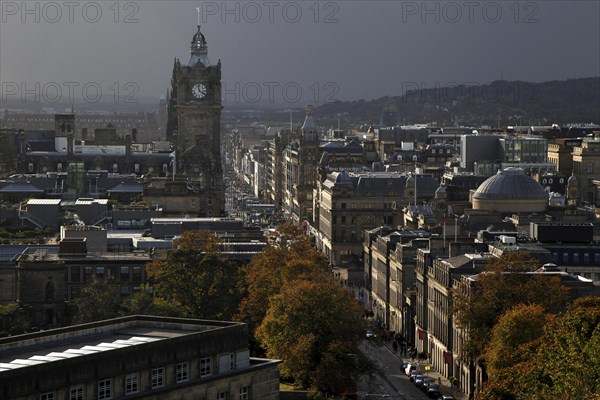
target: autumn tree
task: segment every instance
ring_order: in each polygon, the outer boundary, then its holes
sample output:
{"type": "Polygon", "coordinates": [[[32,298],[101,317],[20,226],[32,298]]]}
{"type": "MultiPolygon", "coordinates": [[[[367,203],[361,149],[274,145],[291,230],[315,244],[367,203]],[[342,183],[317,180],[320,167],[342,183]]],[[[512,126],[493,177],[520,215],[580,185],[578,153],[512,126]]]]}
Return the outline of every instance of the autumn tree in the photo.
{"type": "Polygon", "coordinates": [[[167,302],[178,308],[181,315],[187,317],[213,319],[231,319],[235,313],[240,300],[239,287],[239,269],[218,251],[218,238],[213,233],[205,232],[186,232],[176,244],[176,249],[170,252],[165,260],[157,260],[147,265],[147,273],[155,291],[155,297],[161,301],[167,302]]]}
{"type": "Polygon", "coordinates": [[[547,325],[544,331],[544,339],[538,351],[538,365],[543,385],[541,398],[554,400],[563,399],[569,400],[582,399],[600,399],[600,334],[600,297],[586,297],[575,300],[569,309],[564,314],[560,315],[547,325]]]}
{"type": "MultiPolygon", "coordinates": [[[[516,349],[508,349],[508,343],[504,343],[505,355],[511,360],[495,365],[497,366],[483,390],[478,396],[477,400],[514,399],[536,399],[553,400],[600,399],[600,364],[598,356],[600,352],[600,297],[587,297],[575,300],[565,313],[553,315],[549,314],[543,315],[540,307],[536,309],[531,306],[524,306],[516,308],[502,317],[495,328],[490,346],[495,346],[495,340],[502,337],[517,345],[516,349]],[[544,328],[535,327],[536,321],[544,328]],[[525,337],[519,337],[522,332],[525,337]]],[[[495,351],[487,351],[488,363],[493,360],[495,351]]]]}
{"type": "Polygon", "coordinates": [[[218,253],[220,250],[220,245],[222,244],[222,240],[213,232],[207,231],[184,231],[182,235],[174,240],[173,245],[173,249],[181,249],[196,250],[208,253],[218,253]]]}
{"type": "Polygon", "coordinates": [[[535,398],[540,389],[539,376],[535,372],[537,365],[536,352],[543,338],[545,326],[550,317],[541,306],[534,304],[529,305],[519,304],[506,312],[500,317],[491,334],[491,340],[484,354],[489,375],[489,380],[485,385],[483,390],[478,396],[478,400],[492,400],[502,398],[519,398],[528,399],[535,398]]]}
{"type": "Polygon", "coordinates": [[[347,387],[358,378],[362,366],[366,363],[357,346],[364,332],[364,324],[359,306],[351,297],[348,291],[336,284],[329,275],[321,274],[319,279],[298,279],[285,282],[280,293],[271,297],[266,315],[256,332],[257,339],[266,350],[269,357],[281,359],[280,371],[283,377],[292,379],[301,386],[306,388],[311,387],[327,393],[336,393],[339,387],[347,387]]]}
{"type": "Polygon", "coordinates": [[[529,351],[531,344],[543,335],[548,316],[540,305],[534,304],[519,304],[506,312],[501,316],[492,330],[490,343],[484,353],[489,374],[492,376],[501,370],[522,362],[525,362],[531,359],[529,351]]]}
{"type": "Polygon", "coordinates": [[[246,293],[240,304],[240,311],[236,318],[249,324],[252,333],[261,323],[266,314],[270,298],[280,292],[282,287],[288,282],[302,278],[307,279],[321,279],[324,273],[328,272],[327,261],[323,254],[313,248],[308,237],[296,226],[286,225],[277,228],[276,232],[270,236],[270,245],[252,259],[248,266],[243,267],[244,283],[246,293]]]}
{"type": "Polygon", "coordinates": [[[473,286],[469,291],[454,290],[453,295],[453,312],[457,319],[458,325],[469,333],[462,356],[474,359],[481,356],[490,340],[492,329],[500,317],[505,311],[518,304],[538,304],[545,310],[557,310],[565,306],[568,298],[568,289],[561,282],[559,277],[538,273],[532,273],[539,265],[539,261],[535,258],[523,253],[509,253],[497,258],[491,258],[486,266],[485,272],[477,275],[473,286]]]}

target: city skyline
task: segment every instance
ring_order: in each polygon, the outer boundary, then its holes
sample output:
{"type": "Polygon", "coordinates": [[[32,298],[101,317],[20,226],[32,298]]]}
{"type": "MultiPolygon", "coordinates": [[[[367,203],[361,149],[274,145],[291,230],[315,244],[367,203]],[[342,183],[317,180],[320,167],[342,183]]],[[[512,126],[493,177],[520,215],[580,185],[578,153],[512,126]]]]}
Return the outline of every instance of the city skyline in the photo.
{"type": "Polygon", "coordinates": [[[408,89],[455,85],[484,84],[500,79],[536,82],[595,76],[600,75],[600,23],[597,18],[600,7],[598,2],[384,2],[204,2],[188,1],[166,2],[2,2],[0,34],[0,64],[3,102],[44,103],[77,101],[126,103],[158,98],[166,94],[175,57],[187,63],[191,38],[199,21],[208,43],[208,56],[212,64],[223,61],[223,102],[226,107],[238,104],[273,104],[300,107],[308,102],[319,103],[341,100],[369,99],[399,95],[408,89]]]}

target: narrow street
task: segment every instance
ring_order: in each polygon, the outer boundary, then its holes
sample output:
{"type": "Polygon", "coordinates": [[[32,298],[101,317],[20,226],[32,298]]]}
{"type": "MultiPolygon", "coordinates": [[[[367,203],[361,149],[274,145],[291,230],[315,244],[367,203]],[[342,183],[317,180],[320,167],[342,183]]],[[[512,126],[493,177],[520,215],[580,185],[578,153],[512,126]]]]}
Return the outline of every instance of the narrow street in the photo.
{"type": "Polygon", "coordinates": [[[369,377],[363,377],[358,385],[359,400],[368,400],[372,398],[387,398],[393,400],[415,400],[428,399],[427,395],[422,392],[410,382],[408,378],[401,369],[401,364],[397,357],[391,353],[389,349],[381,344],[376,340],[364,340],[361,346],[361,351],[371,359],[382,373],[369,377]]]}

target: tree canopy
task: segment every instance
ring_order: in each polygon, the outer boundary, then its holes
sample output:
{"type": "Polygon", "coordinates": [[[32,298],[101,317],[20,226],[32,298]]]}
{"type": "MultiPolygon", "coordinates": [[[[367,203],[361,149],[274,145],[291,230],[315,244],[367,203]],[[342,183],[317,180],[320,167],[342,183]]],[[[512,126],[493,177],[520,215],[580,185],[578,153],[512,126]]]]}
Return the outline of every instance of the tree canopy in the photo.
{"type": "Polygon", "coordinates": [[[116,286],[108,285],[106,282],[95,277],[92,277],[91,281],[83,288],[79,294],[73,301],[73,322],[78,323],[84,323],[113,318],[119,314],[120,306],[120,296],[116,286]]]}
{"type": "Polygon", "coordinates": [[[537,353],[540,374],[543,378],[543,397],[547,399],[599,399],[600,387],[600,297],[586,297],[575,300],[567,312],[559,316],[548,324],[544,332],[544,338],[537,353]]]}
{"type": "Polygon", "coordinates": [[[271,238],[272,243],[259,254],[255,256],[247,266],[243,267],[244,283],[246,293],[240,304],[240,311],[236,318],[249,324],[252,333],[261,322],[266,314],[270,298],[280,292],[285,283],[301,278],[308,279],[321,279],[324,274],[330,275],[326,258],[319,252],[312,247],[308,237],[302,234],[297,226],[286,225],[277,228],[276,232],[271,238]]]}
{"type": "Polygon", "coordinates": [[[180,310],[177,306],[159,298],[155,298],[154,293],[154,289],[148,284],[142,284],[139,289],[135,291],[132,295],[123,300],[122,306],[123,314],[128,315],[151,315],[176,317],[181,316],[180,310]]]}
{"type": "Polygon", "coordinates": [[[330,279],[309,280],[301,279],[287,282],[280,293],[271,298],[266,316],[256,331],[256,335],[261,344],[266,350],[269,357],[283,359],[280,368],[282,376],[294,379],[296,383],[304,387],[313,387],[325,392],[334,393],[341,387],[349,387],[349,383],[354,382],[358,377],[361,354],[357,346],[364,332],[364,324],[361,314],[361,309],[345,288],[341,287],[330,279]]]}
{"type": "Polygon", "coordinates": [[[501,316],[491,332],[491,340],[484,354],[489,374],[493,376],[494,374],[503,369],[522,362],[526,362],[530,360],[528,348],[531,343],[543,335],[548,316],[542,307],[536,304],[524,305],[526,304],[519,304],[506,312],[501,316]]]}
{"type": "Polygon", "coordinates": [[[508,312],[500,319],[494,330],[491,348],[498,347],[487,352],[487,363],[493,373],[481,392],[477,400],[516,399],[572,400],[581,399],[600,399],[600,364],[599,360],[600,348],[600,297],[587,297],[575,300],[565,313],[556,315],[544,314],[540,306],[519,306],[508,312]],[[500,361],[500,347],[504,348],[507,361],[500,361]],[[518,346],[512,350],[508,348],[509,342],[518,346]],[[535,327],[536,321],[541,325],[535,327]]]}
{"type": "Polygon", "coordinates": [[[463,351],[463,357],[480,357],[490,340],[492,329],[502,314],[517,304],[538,304],[545,310],[558,310],[566,305],[568,298],[568,289],[561,283],[560,278],[543,274],[527,273],[536,269],[539,265],[539,261],[535,258],[523,253],[510,253],[497,258],[491,258],[487,265],[484,272],[476,276],[474,286],[468,292],[457,290],[453,290],[453,312],[460,327],[468,332],[467,342],[463,351]]]}
{"type": "Polygon", "coordinates": [[[369,368],[369,364],[357,347],[364,333],[364,325],[361,308],[347,289],[335,282],[324,255],[312,247],[310,240],[298,226],[281,226],[271,235],[268,247],[252,259],[251,263],[243,269],[246,289],[246,294],[241,303],[238,318],[249,323],[252,332],[267,356],[281,359],[280,370],[283,377],[294,380],[300,386],[331,394],[353,386],[360,371],[369,368]]]}
{"type": "Polygon", "coordinates": [[[206,232],[186,232],[176,244],[177,248],[168,254],[166,260],[157,260],[148,264],[147,273],[155,292],[155,298],[174,305],[184,317],[228,320],[233,318],[240,300],[239,285],[239,279],[240,275],[238,267],[223,257],[218,250],[218,239],[214,234],[206,232]]]}

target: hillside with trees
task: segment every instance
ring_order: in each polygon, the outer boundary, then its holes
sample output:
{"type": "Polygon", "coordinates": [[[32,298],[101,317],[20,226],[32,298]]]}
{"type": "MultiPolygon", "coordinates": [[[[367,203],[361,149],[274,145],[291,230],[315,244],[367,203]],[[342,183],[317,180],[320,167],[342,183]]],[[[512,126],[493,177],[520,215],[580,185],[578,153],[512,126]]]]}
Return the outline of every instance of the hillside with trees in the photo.
{"type": "Polygon", "coordinates": [[[378,123],[382,111],[387,107],[393,106],[398,111],[401,124],[425,123],[435,121],[440,125],[451,126],[455,123],[465,126],[489,125],[493,127],[512,125],[549,125],[555,123],[561,124],[579,122],[588,122],[600,123],[600,77],[536,83],[517,81],[495,81],[488,84],[447,84],[429,85],[418,83],[406,84],[406,93],[398,96],[384,97],[372,100],[340,101],[322,105],[315,110],[315,116],[333,122],[342,114],[343,122],[374,124],[378,123]]]}

